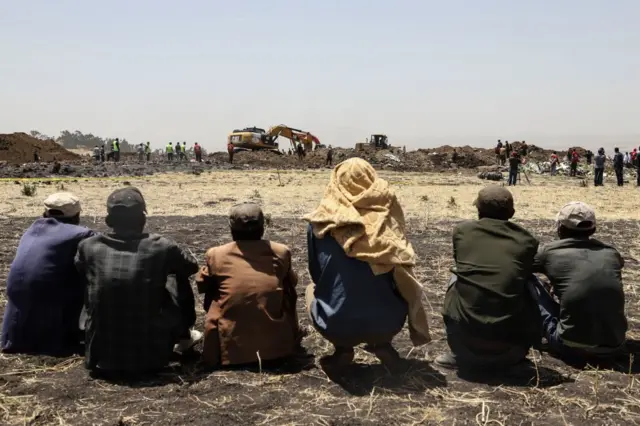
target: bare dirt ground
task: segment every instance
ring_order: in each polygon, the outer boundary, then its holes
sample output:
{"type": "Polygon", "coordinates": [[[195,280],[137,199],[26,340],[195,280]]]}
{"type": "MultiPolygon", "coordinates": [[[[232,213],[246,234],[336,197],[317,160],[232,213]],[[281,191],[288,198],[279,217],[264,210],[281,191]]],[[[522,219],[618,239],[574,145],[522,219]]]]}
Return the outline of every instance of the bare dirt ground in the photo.
{"type": "MultiPolygon", "coordinates": [[[[309,355],[278,365],[265,365],[251,369],[207,370],[198,363],[197,356],[179,360],[158,377],[128,382],[112,382],[88,377],[80,357],[62,359],[28,356],[0,355],[0,424],[67,425],[251,425],[480,424],[640,424],[639,344],[640,338],[639,258],[637,194],[636,188],[585,188],[567,178],[534,180],[533,185],[514,188],[517,212],[515,220],[532,230],[543,242],[552,240],[553,216],[563,202],[578,199],[594,204],[601,219],[597,236],[616,245],[626,260],[624,276],[631,356],[623,357],[614,365],[582,368],[570,367],[544,353],[531,352],[531,366],[516,369],[503,376],[479,374],[468,378],[434,367],[431,362],[446,346],[440,311],[452,261],[450,233],[457,220],[474,217],[471,201],[485,181],[452,175],[384,173],[396,189],[407,214],[409,236],[419,256],[418,274],[425,283],[426,301],[434,342],[420,348],[412,348],[405,329],[393,343],[407,360],[405,373],[391,374],[365,351],[357,351],[358,365],[340,377],[323,370],[319,358],[331,352],[328,344],[311,328],[299,300],[300,319],[310,333],[302,342],[309,355]]],[[[294,254],[294,266],[301,276],[299,295],[307,284],[305,226],[299,217],[313,208],[321,196],[329,172],[301,172],[281,173],[267,172],[225,172],[128,179],[128,183],[140,186],[148,200],[150,213],[148,229],[171,237],[201,257],[209,246],[230,240],[224,215],[232,203],[246,199],[259,201],[270,218],[266,237],[290,245],[294,254]]],[[[40,212],[43,197],[62,188],[78,193],[84,204],[84,224],[102,231],[106,194],[127,183],[123,180],[88,180],[40,182],[35,198],[24,196],[12,181],[0,183],[4,202],[0,209],[0,314],[4,305],[4,282],[22,232],[40,212]]],[[[203,321],[202,303],[198,303],[199,326],[203,321]]]]}

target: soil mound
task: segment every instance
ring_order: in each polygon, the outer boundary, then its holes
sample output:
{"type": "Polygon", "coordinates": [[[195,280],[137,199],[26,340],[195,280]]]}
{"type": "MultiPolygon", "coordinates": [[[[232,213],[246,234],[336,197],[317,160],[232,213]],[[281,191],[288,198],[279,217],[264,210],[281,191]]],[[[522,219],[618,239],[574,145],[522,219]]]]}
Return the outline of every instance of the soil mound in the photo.
{"type": "Polygon", "coordinates": [[[44,162],[59,161],[70,161],[77,160],[81,157],[69,151],[51,140],[40,140],[24,133],[14,133],[12,134],[0,134],[0,160],[12,164],[20,164],[33,161],[34,157],[34,150],[37,150],[40,160],[44,162]]]}

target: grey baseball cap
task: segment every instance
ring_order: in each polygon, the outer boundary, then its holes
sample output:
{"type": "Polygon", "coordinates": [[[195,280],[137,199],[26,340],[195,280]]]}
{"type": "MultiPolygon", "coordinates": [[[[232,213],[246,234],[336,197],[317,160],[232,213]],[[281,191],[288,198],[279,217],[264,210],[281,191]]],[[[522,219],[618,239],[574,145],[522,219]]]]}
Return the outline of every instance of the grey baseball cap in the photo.
{"type": "Polygon", "coordinates": [[[588,231],[596,228],[596,218],[594,209],[584,202],[574,201],[563,206],[558,213],[556,219],[556,223],[558,227],[562,226],[571,230],[581,230],[588,231]]]}

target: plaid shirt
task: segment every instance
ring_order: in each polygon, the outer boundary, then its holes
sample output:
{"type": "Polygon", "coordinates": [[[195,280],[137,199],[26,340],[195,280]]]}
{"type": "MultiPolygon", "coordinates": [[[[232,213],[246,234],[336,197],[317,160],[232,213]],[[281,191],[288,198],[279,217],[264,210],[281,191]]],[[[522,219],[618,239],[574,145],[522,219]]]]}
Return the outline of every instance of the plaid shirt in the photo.
{"type": "MultiPolygon", "coordinates": [[[[188,277],[198,271],[197,261],[171,241],[158,235],[142,234],[126,236],[113,235],[96,235],[85,240],[79,245],[76,257],[76,268],[86,278],[87,290],[85,304],[87,313],[86,328],[86,364],[89,369],[98,368],[103,370],[132,372],[154,370],[166,366],[170,360],[174,345],[187,325],[183,324],[180,310],[174,302],[166,286],[170,276],[175,275],[179,285],[188,285],[188,277]]],[[[189,286],[188,291],[193,300],[193,293],[189,286]]],[[[195,322],[195,309],[192,316],[195,322]]]]}

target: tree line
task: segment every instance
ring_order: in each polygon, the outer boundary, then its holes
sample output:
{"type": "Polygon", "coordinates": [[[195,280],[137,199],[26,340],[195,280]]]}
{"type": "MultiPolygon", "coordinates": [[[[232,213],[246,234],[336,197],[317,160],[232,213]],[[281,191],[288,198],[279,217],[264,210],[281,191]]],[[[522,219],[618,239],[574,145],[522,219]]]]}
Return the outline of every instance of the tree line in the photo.
{"type": "MultiPolygon", "coordinates": [[[[59,137],[52,137],[44,134],[36,130],[32,130],[29,134],[33,137],[42,140],[52,140],[66,148],[71,149],[75,149],[79,148],[92,150],[95,146],[110,145],[115,139],[115,137],[109,137],[105,138],[94,135],[90,133],[85,134],[78,130],[74,132],[66,130],[61,131],[59,137]]],[[[120,150],[124,152],[131,151],[135,151],[135,146],[127,141],[126,138],[119,138],[120,150]]]]}

